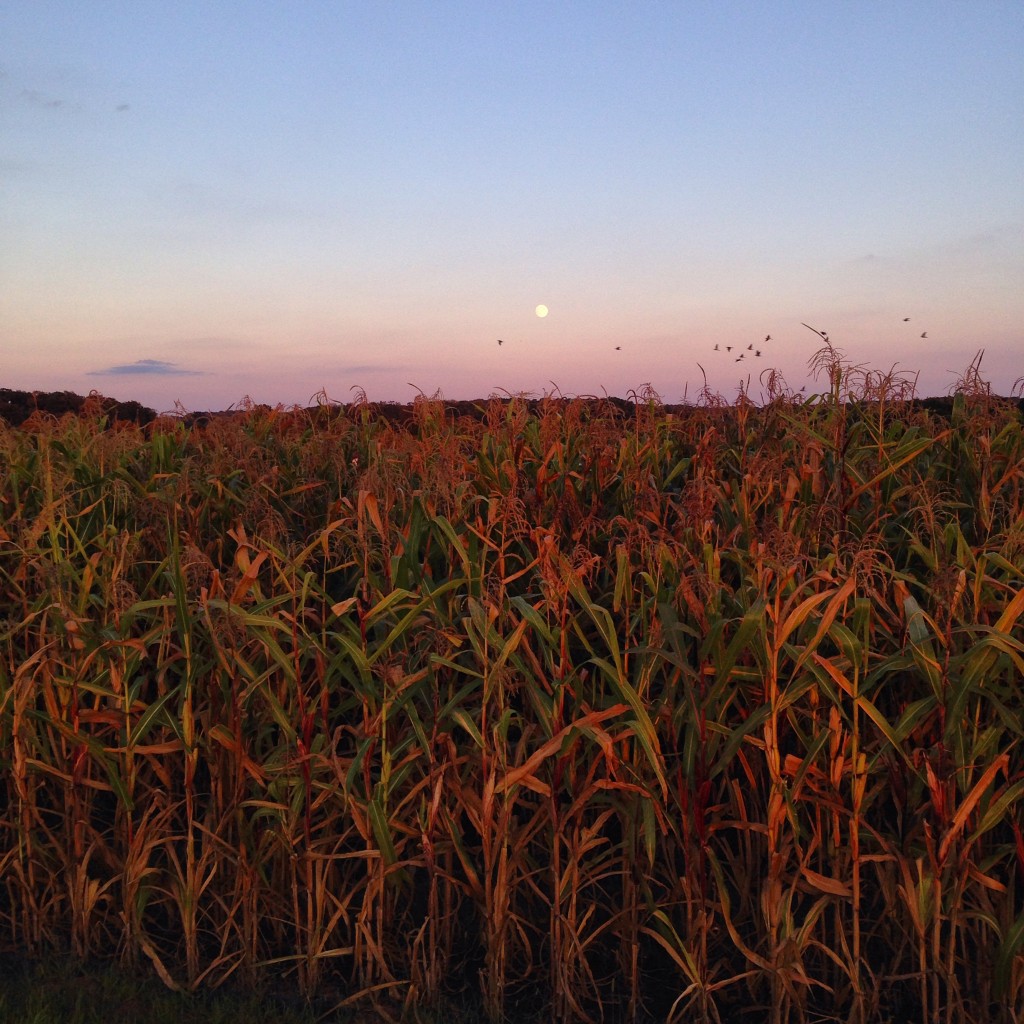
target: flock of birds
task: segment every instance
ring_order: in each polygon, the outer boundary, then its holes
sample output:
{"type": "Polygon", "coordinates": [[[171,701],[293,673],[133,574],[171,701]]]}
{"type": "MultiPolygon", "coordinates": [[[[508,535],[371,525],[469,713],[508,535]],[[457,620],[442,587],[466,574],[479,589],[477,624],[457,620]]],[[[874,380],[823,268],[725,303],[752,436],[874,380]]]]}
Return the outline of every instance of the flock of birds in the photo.
{"type": "MultiPolygon", "coordinates": [[[[760,344],[758,348],[753,342],[744,349],[737,347],[739,355],[734,358],[734,362],[742,362],[750,352],[752,358],[760,358],[762,354],[762,347],[773,340],[769,333],[760,344]]],[[[829,341],[828,332],[811,327],[805,323],[801,324],[823,339],[827,344],[829,341]]],[[[724,352],[731,354],[734,349],[733,345],[724,345],[724,352]]],[[[723,351],[722,345],[716,343],[713,350],[717,352],[723,351]]],[[[929,333],[925,331],[920,334],[920,338],[927,339],[929,333]]],[[[905,316],[901,321],[908,324],[911,318],[905,316]]]]}
{"type": "MultiPolygon", "coordinates": [[[[748,352],[753,353],[753,358],[759,358],[763,355],[760,348],[755,348],[754,344],[750,343],[745,350],[740,350],[739,356],[735,358],[734,362],[740,362],[744,360],[748,352]]],[[[725,350],[728,354],[733,351],[734,346],[730,345],[726,345],[725,350]]],[[[772,340],[770,333],[761,344],[764,345],[772,340]]],[[[722,351],[720,345],[716,343],[713,351],[722,351]]]]}
{"type": "MultiPolygon", "coordinates": [[[[731,345],[725,345],[724,349],[719,343],[715,343],[713,351],[718,352],[724,351],[730,355],[735,348],[740,354],[734,358],[734,362],[743,362],[749,352],[752,358],[762,358],[762,347],[773,340],[769,333],[760,344],[761,347],[755,347],[755,343],[750,343],[745,349],[731,345]]],[[[830,340],[827,332],[812,327],[804,322],[802,325],[821,337],[826,343],[830,340]]],[[[921,333],[920,338],[927,339],[929,333],[926,331],[921,333]]],[[[504,343],[504,339],[498,339],[497,343],[500,348],[504,343]]],[[[910,322],[911,317],[905,317],[901,319],[905,323],[910,322]]],[[[614,346],[615,351],[621,351],[622,345],[614,346]]]]}

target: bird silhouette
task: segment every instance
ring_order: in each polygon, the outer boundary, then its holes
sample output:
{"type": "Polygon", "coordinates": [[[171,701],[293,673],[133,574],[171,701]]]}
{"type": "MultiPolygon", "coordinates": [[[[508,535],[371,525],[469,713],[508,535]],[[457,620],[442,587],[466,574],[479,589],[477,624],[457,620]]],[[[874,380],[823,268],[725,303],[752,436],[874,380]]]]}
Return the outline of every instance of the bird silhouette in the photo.
{"type": "Polygon", "coordinates": [[[922,339],[927,338],[927,332],[923,332],[920,336],[922,339]]]}
{"type": "Polygon", "coordinates": [[[726,350],[727,352],[731,352],[732,350],[732,346],[726,346],[726,350]]]}
{"type": "Polygon", "coordinates": [[[909,322],[910,320],[910,318],[909,317],[905,317],[904,319],[903,317],[903,322],[909,322]]]}
{"type": "Polygon", "coordinates": [[[503,345],[503,341],[502,339],[498,339],[497,343],[499,346],[503,345]]]}
{"type": "Polygon", "coordinates": [[[622,350],[621,349],[621,346],[615,346],[615,350],[618,351],[622,350]]]}
{"type": "Polygon", "coordinates": [[[744,358],[744,354],[740,353],[742,354],[734,361],[738,362],[743,360],[744,358]]]}
{"type": "Polygon", "coordinates": [[[762,356],[761,355],[761,351],[760,350],[756,350],[755,352],[755,356],[758,357],[762,356]]]}
{"type": "Polygon", "coordinates": [[[753,351],[753,346],[752,342],[749,346],[748,344],[748,351],[753,351]]]}
{"type": "Polygon", "coordinates": [[[765,342],[769,341],[771,340],[771,336],[770,334],[765,336],[765,342]]]}
{"type": "Polygon", "coordinates": [[[718,351],[720,350],[719,345],[717,342],[714,348],[714,351],[718,351]]]}

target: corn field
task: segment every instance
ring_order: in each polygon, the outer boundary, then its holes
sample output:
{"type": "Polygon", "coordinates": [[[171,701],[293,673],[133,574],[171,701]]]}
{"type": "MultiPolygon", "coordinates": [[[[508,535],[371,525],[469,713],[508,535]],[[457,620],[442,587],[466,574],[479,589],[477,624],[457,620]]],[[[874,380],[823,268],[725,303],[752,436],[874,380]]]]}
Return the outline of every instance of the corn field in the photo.
{"type": "Polygon", "coordinates": [[[766,403],[702,401],[670,412],[645,393],[628,410],[603,400],[492,398],[469,417],[422,396],[402,421],[367,402],[308,410],[251,408],[191,426],[165,416],[145,429],[87,414],[0,428],[0,949],[118,959],[186,989],[281,974],[305,994],[326,991],[399,1017],[473,1002],[488,1020],[621,1021],[841,1021],[1006,1022],[1024,1018],[1024,419],[1016,404],[967,387],[945,417],[833,364],[830,390],[808,399],[779,389],[766,403]]]}

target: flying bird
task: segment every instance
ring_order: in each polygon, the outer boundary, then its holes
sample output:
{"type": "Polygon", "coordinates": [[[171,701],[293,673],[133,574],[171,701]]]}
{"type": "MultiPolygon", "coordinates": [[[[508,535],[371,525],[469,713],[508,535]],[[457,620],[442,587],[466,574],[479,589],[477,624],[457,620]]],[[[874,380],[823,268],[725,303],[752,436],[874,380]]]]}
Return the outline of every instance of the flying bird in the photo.
{"type": "Polygon", "coordinates": [[[726,346],[726,350],[727,352],[731,352],[732,350],[732,346],[726,346]]]}
{"type": "Polygon", "coordinates": [[[748,351],[752,351],[753,349],[753,345],[752,342],[749,346],[748,344],[748,351]]]}
{"type": "Polygon", "coordinates": [[[744,354],[740,353],[742,354],[734,361],[738,362],[743,360],[744,358],[744,354]]]}
{"type": "Polygon", "coordinates": [[[714,351],[718,351],[720,350],[719,345],[717,342],[714,348],[714,351]]]}
{"type": "Polygon", "coordinates": [[[910,320],[910,318],[909,317],[905,317],[904,319],[903,317],[903,322],[909,322],[910,320]]]}
{"type": "Polygon", "coordinates": [[[927,338],[927,332],[923,332],[920,336],[922,339],[927,338]]]}
{"type": "Polygon", "coordinates": [[[615,350],[617,351],[621,351],[621,346],[615,346],[615,350]]]}
{"type": "Polygon", "coordinates": [[[762,356],[761,355],[761,351],[760,350],[756,350],[755,352],[755,356],[758,357],[762,356]]]}
{"type": "Polygon", "coordinates": [[[503,345],[503,341],[502,339],[498,339],[497,343],[499,346],[503,345]]]}
{"type": "Polygon", "coordinates": [[[771,335],[769,334],[770,335],[766,335],[765,342],[770,341],[771,339],[771,335]]]}

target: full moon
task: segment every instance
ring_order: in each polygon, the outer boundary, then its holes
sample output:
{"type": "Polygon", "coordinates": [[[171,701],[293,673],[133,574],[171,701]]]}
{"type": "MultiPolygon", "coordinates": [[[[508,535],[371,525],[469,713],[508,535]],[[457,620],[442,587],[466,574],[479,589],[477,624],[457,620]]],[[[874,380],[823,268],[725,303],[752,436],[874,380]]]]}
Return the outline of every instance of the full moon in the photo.
{"type": "Polygon", "coordinates": [[[546,317],[549,311],[547,306],[543,304],[538,304],[535,310],[537,317],[542,318],[546,317]]]}

